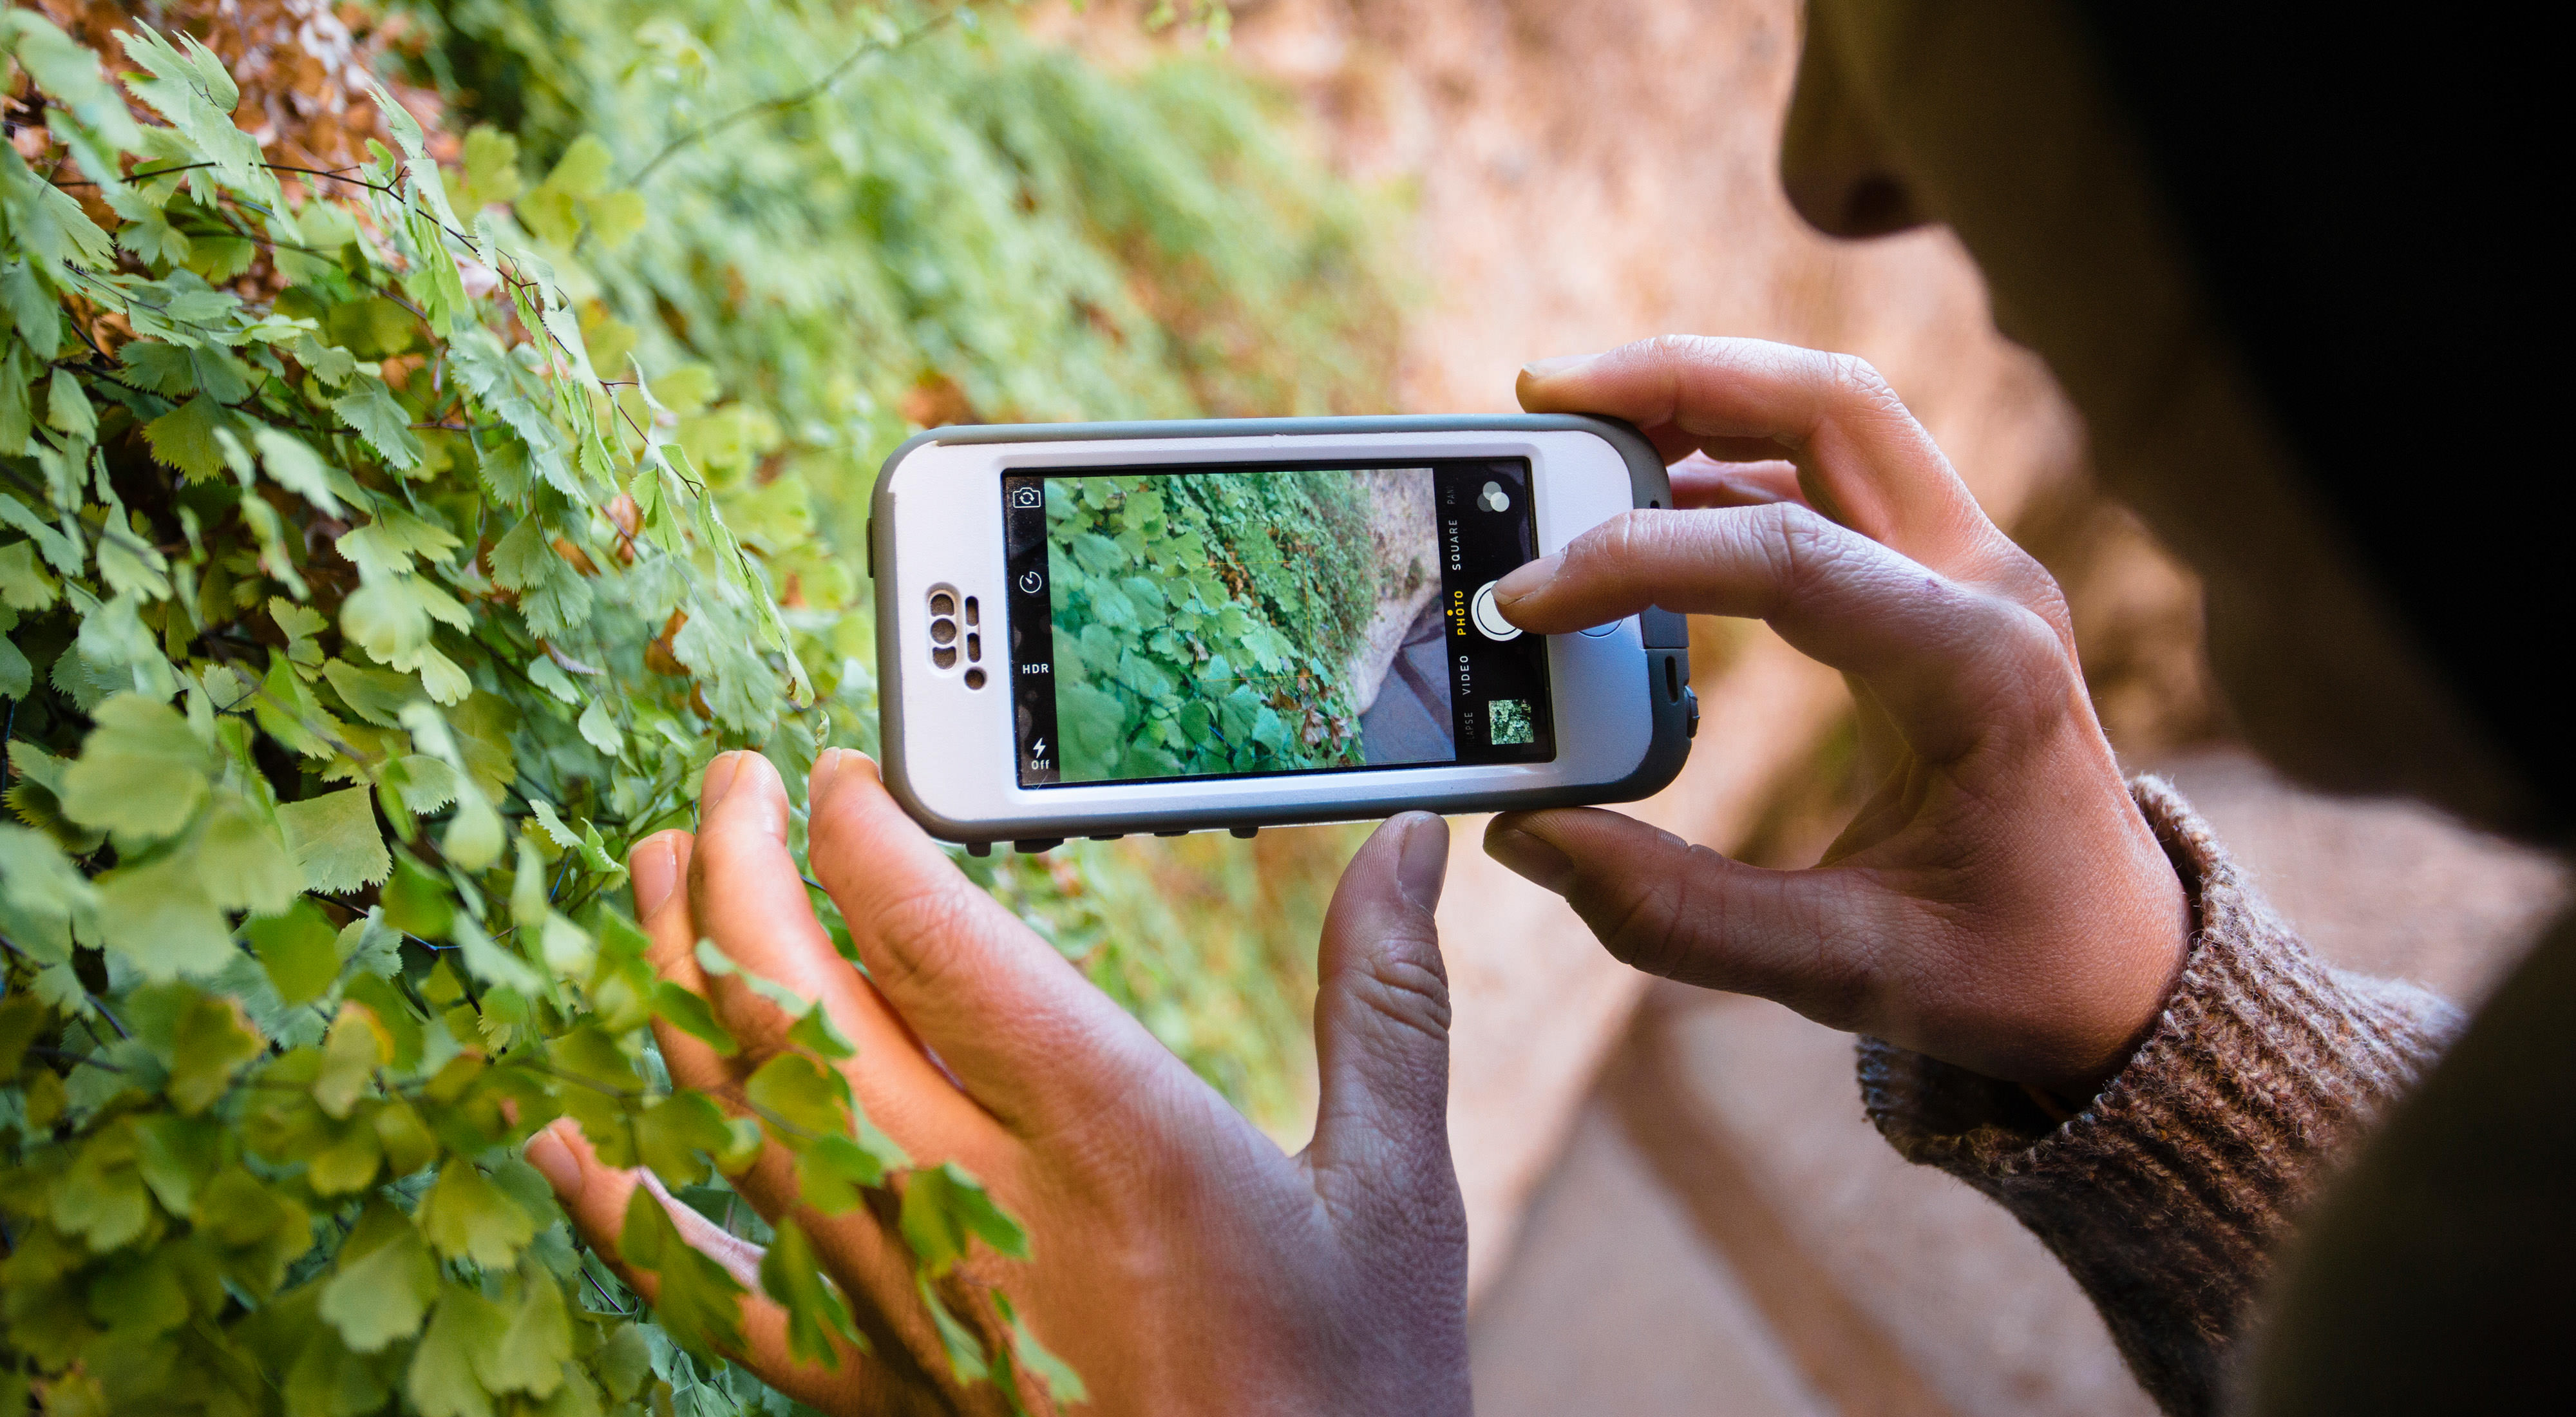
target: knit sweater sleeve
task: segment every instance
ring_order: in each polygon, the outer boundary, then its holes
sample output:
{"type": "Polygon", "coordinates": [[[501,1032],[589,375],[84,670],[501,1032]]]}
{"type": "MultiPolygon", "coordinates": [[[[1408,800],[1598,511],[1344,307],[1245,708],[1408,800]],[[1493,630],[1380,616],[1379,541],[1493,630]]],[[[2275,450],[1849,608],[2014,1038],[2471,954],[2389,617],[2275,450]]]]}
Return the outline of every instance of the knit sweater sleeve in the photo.
{"type": "Polygon", "coordinates": [[[2252,889],[2205,824],[2165,781],[2141,777],[2132,792],[2174,863],[2196,910],[2190,955],[2158,1021],[2130,1062],[2077,1116],[2053,1122],[2023,1090],[1873,1039],[1860,1040],[1859,1073],[1869,1117],[1907,1159],[1945,1169],[2005,1205],[2053,1251],[2097,1305],[2135,1376],[2168,1414],[2213,1413],[2226,1389],[2231,1352],[2286,1229],[2340,1155],[2429,1067],[2462,1025],[2456,1009],[2420,988],[2336,971],[2310,953],[2252,889]]]}

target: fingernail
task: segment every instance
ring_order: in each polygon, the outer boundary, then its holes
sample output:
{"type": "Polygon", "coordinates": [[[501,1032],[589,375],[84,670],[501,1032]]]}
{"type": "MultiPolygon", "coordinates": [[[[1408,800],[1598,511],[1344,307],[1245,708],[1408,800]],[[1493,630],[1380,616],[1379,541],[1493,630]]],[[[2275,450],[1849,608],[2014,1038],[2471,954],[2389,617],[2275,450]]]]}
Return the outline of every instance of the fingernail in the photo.
{"type": "Polygon", "coordinates": [[[711,761],[705,771],[700,803],[701,813],[712,811],[732,788],[742,773],[748,753],[740,749],[721,754],[711,761]]]}
{"type": "Polygon", "coordinates": [[[1514,828],[1503,828],[1488,832],[1484,845],[1487,853],[1514,873],[1556,894],[1563,895],[1571,885],[1575,872],[1573,862],[1554,845],[1530,833],[1514,828]]]}
{"type": "Polygon", "coordinates": [[[1544,379],[1564,373],[1590,363],[1598,356],[1593,354],[1579,354],[1545,358],[1531,362],[1523,366],[1523,374],[1531,378],[1544,379]]]}
{"type": "Polygon", "coordinates": [[[547,1180],[563,1203],[568,1205],[578,1200],[584,1188],[582,1169],[566,1144],[551,1125],[535,1133],[524,1148],[525,1157],[547,1180]]]}
{"type": "Polygon", "coordinates": [[[1560,553],[1525,563],[1501,578],[1495,585],[1495,597],[1498,603],[1508,606],[1512,602],[1538,592],[1551,583],[1563,568],[1564,556],[1560,553]]]}
{"type": "Polygon", "coordinates": [[[629,868],[636,912],[639,919],[648,919],[657,914],[668,901],[679,880],[675,842],[666,835],[657,835],[641,844],[630,855],[629,868]]]}
{"type": "Polygon", "coordinates": [[[1412,904],[1426,912],[1435,910],[1442,891],[1448,855],[1448,832],[1442,819],[1425,813],[1421,820],[1409,824],[1400,852],[1397,874],[1399,888],[1412,904]]]}

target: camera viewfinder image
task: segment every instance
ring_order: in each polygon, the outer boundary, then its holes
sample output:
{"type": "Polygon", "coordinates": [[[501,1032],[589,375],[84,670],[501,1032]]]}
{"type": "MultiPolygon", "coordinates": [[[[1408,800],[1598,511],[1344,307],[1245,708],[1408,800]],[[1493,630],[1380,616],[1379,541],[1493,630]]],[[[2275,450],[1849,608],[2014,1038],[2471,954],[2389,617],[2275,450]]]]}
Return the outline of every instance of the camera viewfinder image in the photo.
{"type": "Polygon", "coordinates": [[[1454,761],[1450,680],[1445,662],[1433,469],[1419,468],[1123,475],[1048,479],[1045,500],[1061,780],[1070,783],[1454,761]]]}

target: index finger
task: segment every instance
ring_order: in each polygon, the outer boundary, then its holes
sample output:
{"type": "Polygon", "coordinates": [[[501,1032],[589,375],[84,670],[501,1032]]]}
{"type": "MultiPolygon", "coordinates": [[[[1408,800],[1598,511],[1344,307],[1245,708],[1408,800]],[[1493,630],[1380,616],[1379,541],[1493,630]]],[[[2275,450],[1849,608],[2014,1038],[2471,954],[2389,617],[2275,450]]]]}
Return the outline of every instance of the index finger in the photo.
{"type": "Polygon", "coordinates": [[[1638,425],[1670,457],[1695,446],[1723,462],[1786,456],[1797,466],[1810,504],[1834,520],[1945,574],[1982,580],[2002,538],[1931,438],[1870,365],[1861,359],[1759,340],[1665,335],[1594,355],[1542,361],[1524,369],[1517,384],[1521,404],[1531,412],[1585,412],[1620,417],[1638,425]]]}
{"type": "Polygon", "coordinates": [[[1187,1070],[1146,1030],[1085,979],[1059,952],[964,875],[892,799],[866,755],[835,748],[817,760],[809,791],[809,861],[842,913],[876,987],[986,1111],[1023,1138],[1051,1134],[1120,1108],[1139,1094],[1139,1083],[1167,1069],[1188,1078],[1187,1070]]]}
{"type": "Polygon", "coordinates": [[[2069,655],[2046,617],[2012,597],[1951,579],[1794,503],[1696,511],[1631,511],[1591,529],[1554,555],[1519,567],[1495,585],[1496,602],[1508,620],[1532,632],[1554,634],[1620,618],[1651,605],[1678,612],[1761,618],[1803,653],[1865,681],[1914,749],[1936,762],[1970,751],[2000,728],[2048,721],[2083,690],[2069,655]]]}
{"type": "MultiPolygon", "coordinates": [[[[775,767],[758,751],[722,754],[708,766],[700,826],[687,867],[693,928],[733,964],[820,1006],[860,1054],[844,1071],[868,1116],[913,1154],[944,1158],[972,1151],[993,1125],[940,1074],[872,983],[842,959],[816,917],[787,845],[789,803],[775,767]]],[[[734,975],[705,981],[716,1015],[741,1043],[747,1063],[758,1065],[789,1049],[794,1017],[734,975]]]]}

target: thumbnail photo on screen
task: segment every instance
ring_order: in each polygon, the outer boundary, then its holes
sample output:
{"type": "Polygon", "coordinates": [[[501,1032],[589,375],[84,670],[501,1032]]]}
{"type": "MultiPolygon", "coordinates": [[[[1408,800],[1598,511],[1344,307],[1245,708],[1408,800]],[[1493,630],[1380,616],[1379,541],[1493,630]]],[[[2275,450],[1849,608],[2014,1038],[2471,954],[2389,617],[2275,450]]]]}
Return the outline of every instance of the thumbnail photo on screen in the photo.
{"type": "Polygon", "coordinates": [[[1064,783],[1452,761],[1456,755],[1443,617],[1432,468],[1122,475],[1047,479],[1045,493],[1057,723],[1064,783]]]}

